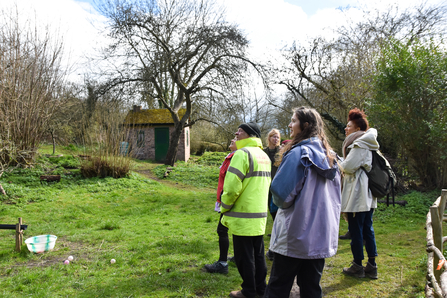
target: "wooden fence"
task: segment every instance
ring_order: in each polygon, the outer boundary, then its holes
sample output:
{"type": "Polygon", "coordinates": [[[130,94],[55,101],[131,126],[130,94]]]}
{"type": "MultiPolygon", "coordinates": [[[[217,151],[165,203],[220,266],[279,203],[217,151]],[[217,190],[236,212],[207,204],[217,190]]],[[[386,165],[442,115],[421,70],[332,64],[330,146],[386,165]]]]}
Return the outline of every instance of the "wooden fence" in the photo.
{"type": "Polygon", "coordinates": [[[425,292],[426,297],[437,297],[447,298],[447,263],[443,253],[443,243],[447,241],[447,237],[443,237],[443,221],[447,221],[447,217],[444,213],[447,199],[447,189],[443,189],[441,195],[430,208],[430,210],[427,215],[426,227],[427,235],[427,246],[426,250],[428,254],[426,283],[425,292]]]}

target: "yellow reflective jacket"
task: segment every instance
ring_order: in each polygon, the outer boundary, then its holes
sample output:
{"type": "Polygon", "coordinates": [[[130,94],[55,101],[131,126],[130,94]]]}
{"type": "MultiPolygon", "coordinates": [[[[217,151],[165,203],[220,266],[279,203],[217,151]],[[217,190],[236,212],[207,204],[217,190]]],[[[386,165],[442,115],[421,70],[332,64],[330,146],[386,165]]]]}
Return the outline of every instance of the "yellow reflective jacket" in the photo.
{"type": "Polygon", "coordinates": [[[270,176],[271,170],[271,162],[268,156],[262,149],[262,141],[258,138],[248,138],[236,142],[237,149],[232,158],[224,182],[223,193],[221,199],[221,211],[223,215],[221,222],[224,226],[228,227],[232,234],[240,236],[257,236],[265,234],[268,210],[268,196],[271,180],[270,176]]]}

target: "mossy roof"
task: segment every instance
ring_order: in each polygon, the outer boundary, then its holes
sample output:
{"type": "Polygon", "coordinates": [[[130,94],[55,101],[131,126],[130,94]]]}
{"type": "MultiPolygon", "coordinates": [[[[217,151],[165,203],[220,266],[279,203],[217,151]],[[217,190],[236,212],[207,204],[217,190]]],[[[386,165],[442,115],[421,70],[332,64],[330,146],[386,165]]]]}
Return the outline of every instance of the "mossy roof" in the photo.
{"type": "MultiPolygon", "coordinates": [[[[141,109],[143,110],[135,111],[131,110],[127,115],[124,121],[124,124],[174,124],[172,117],[168,109],[141,109]]],[[[186,113],[186,109],[180,109],[178,113],[180,119],[186,113]]]]}

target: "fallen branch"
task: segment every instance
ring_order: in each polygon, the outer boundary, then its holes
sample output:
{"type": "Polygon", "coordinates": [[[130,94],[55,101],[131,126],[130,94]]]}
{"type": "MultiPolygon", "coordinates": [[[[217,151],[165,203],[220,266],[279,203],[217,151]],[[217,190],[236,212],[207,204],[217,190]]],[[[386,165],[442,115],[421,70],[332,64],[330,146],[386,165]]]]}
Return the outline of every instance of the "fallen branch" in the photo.
{"type": "Polygon", "coordinates": [[[49,182],[53,182],[55,181],[59,182],[61,178],[61,176],[59,175],[42,175],[41,177],[40,175],[40,180],[49,182]]]}
{"type": "MultiPolygon", "coordinates": [[[[0,185],[0,193],[3,195],[7,196],[6,193],[1,184],[0,185]]],[[[2,176],[4,172],[1,172],[0,175],[0,179],[1,177],[2,176]]]]}

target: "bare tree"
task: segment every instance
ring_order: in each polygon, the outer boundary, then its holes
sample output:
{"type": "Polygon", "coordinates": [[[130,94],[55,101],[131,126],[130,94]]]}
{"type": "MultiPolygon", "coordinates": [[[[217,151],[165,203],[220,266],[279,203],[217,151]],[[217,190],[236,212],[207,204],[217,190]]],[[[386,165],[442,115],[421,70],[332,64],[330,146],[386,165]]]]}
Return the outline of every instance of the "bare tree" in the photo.
{"type": "MultiPolygon", "coordinates": [[[[199,130],[201,140],[205,142],[209,142],[221,145],[226,150],[231,141],[234,137],[234,134],[240,124],[246,122],[254,121],[260,126],[261,134],[265,134],[273,128],[278,128],[276,120],[276,108],[266,99],[270,94],[265,92],[264,86],[261,83],[262,76],[256,71],[251,72],[248,70],[249,75],[240,82],[244,83],[236,88],[227,90],[223,93],[209,92],[203,95],[201,99],[194,102],[193,107],[193,111],[190,124],[197,123],[199,120],[209,122],[209,124],[199,125],[202,127],[214,127],[212,134],[207,133],[199,130]]],[[[197,136],[191,128],[192,135],[197,136]]],[[[257,69],[263,68],[259,65],[257,69]]]]}
{"type": "Polygon", "coordinates": [[[347,112],[351,107],[368,108],[372,95],[372,76],[376,69],[375,64],[380,53],[380,48],[383,42],[392,38],[411,41],[417,38],[433,37],[439,34],[445,33],[446,9],[444,5],[431,6],[423,3],[418,6],[401,11],[397,5],[391,6],[385,11],[363,9],[364,16],[361,21],[354,21],[346,14],[347,25],[336,29],[335,33],[337,37],[333,40],[329,40],[319,37],[314,38],[308,45],[294,44],[283,52],[288,63],[279,68],[275,67],[271,77],[275,83],[285,85],[298,101],[304,102],[318,110],[330,125],[329,130],[332,136],[339,140],[343,139],[343,123],[347,117],[347,112]]]}
{"type": "Polygon", "coordinates": [[[242,77],[249,61],[245,52],[248,42],[237,26],[227,23],[224,14],[212,1],[188,0],[143,0],[132,2],[121,0],[108,0],[99,6],[99,10],[110,20],[110,35],[115,42],[108,48],[107,57],[121,63],[116,71],[117,76],[110,82],[109,87],[132,84],[144,92],[146,100],[157,103],[170,111],[175,127],[171,135],[169,148],[166,159],[166,164],[174,165],[180,136],[183,129],[187,125],[192,112],[194,102],[202,100],[204,92],[225,93],[225,88],[230,88],[242,77]],[[187,108],[183,117],[179,117],[179,108],[187,108]]]}
{"type": "Polygon", "coordinates": [[[54,112],[62,103],[59,96],[63,90],[65,72],[60,65],[63,51],[63,43],[59,40],[55,39],[48,27],[42,28],[32,24],[31,20],[20,20],[17,8],[9,11],[0,11],[0,130],[0,162],[1,166],[16,165],[26,165],[32,162],[42,139],[47,130],[49,122],[54,112]]]}

